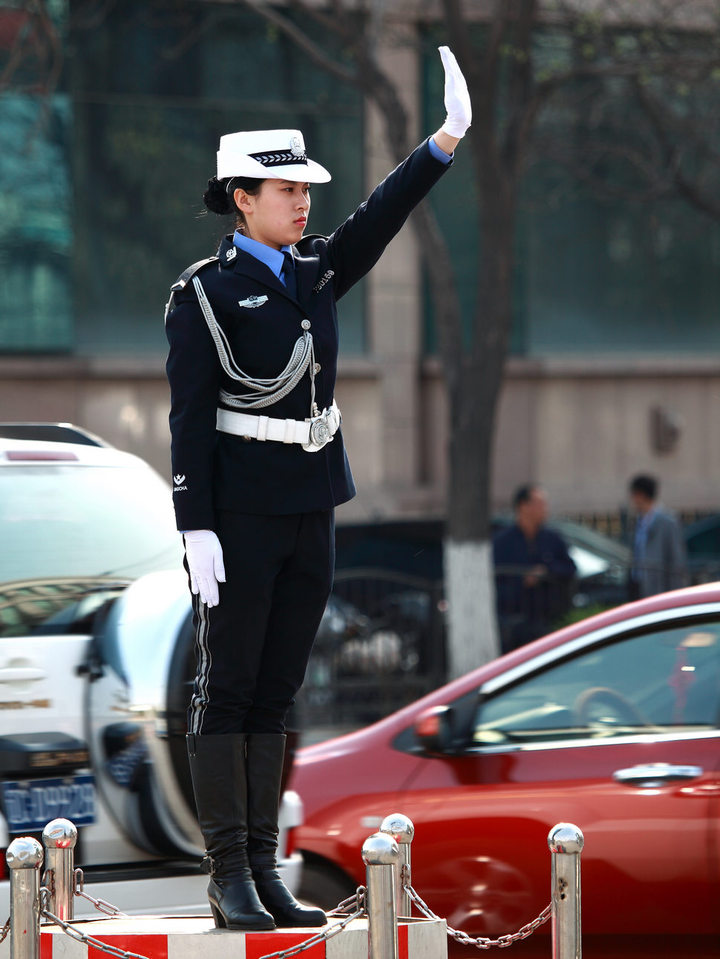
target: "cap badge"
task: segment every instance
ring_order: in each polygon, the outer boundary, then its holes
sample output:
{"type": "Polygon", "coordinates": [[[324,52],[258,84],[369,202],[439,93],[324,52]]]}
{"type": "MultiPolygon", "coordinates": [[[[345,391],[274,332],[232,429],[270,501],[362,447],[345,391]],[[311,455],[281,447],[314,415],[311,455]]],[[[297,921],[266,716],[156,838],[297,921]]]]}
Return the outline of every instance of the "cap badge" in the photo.
{"type": "Polygon", "coordinates": [[[297,157],[303,157],[304,159],[305,153],[304,146],[300,138],[296,136],[293,136],[290,141],[290,150],[293,155],[297,157]]]}

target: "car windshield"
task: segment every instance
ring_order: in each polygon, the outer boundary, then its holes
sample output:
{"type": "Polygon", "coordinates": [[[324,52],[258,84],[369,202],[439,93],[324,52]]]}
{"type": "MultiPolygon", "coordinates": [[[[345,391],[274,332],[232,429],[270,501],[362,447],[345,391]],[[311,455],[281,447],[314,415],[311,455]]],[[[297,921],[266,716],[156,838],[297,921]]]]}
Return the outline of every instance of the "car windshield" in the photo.
{"type": "Polygon", "coordinates": [[[133,467],[45,464],[29,466],[16,466],[0,470],[0,529],[2,536],[0,555],[0,583],[61,576],[70,577],[120,576],[131,579],[153,570],[170,568],[178,563],[180,539],[176,531],[168,488],[153,471],[143,466],[133,467]]]}
{"type": "Polygon", "coordinates": [[[180,537],[176,531],[169,488],[154,471],[142,464],[113,463],[106,465],[47,463],[0,468],[0,637],[91,630],[95,614],[132,580],[148,572],[180,566],[182,553],[180,537]]]}
{"type": "Polygon", "coordinates": [[[169,489],[156,474],[144,466],[133,467],[45,464],[29,466],[16,466],[0,470],[0,529],[2,536],[0,555],[0,583],[55,577],[85,577],[114,576],[132,579],[151,571],[175,566],[179,560],[180,538],[176,532],[169,489]]]}

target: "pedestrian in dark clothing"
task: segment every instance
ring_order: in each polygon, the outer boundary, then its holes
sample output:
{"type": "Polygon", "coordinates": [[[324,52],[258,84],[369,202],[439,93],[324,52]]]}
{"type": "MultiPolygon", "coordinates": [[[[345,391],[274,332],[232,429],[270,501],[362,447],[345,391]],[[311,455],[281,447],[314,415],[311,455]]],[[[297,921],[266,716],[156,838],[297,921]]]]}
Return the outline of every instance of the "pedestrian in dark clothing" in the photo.
{"type": "Polygon", "coordinates": [[[496,582],[497,612],[503,653],[508,652],[548,632],[569,606],[571,583],[577,569],[561,536],[546,526],[548,514],[548,502],[546,493],[540,486],[529,484],[518,488],[513,499],[515,523],[495,536],[493,546],[496,582]]]}

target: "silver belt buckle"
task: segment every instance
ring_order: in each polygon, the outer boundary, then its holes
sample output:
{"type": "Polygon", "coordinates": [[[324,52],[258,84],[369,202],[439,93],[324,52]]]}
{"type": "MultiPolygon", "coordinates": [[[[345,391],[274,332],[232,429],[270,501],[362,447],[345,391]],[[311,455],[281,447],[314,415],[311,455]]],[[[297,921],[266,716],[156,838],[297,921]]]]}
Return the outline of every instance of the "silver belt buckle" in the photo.
{"type": "Polygon", "coordinates": [[[331,431],[330,418],[330,411],[326,409],[320,415],[304,420],[310,424],[309,433],[309,440],[308,444],[303,444],[302,449],[307,452],[317,452],[323,448],[328,443],[332,441],[334,437],[331,431]]]}

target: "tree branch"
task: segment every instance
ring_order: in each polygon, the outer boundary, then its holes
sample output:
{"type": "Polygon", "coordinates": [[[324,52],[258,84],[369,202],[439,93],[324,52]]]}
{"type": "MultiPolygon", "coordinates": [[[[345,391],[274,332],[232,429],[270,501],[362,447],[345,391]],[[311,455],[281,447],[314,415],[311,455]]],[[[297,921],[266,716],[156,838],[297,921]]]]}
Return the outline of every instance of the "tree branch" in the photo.
{"type": "Polygon", "coordinates": [[[353,85],[357,85],[357,79],[354,72],[341,65],[324,51],[322,47],[310,38],[298,27],[261,0],[220,0],[226,2],[244,5],[273,25],[298,46],[315,64],[343,82],[353,85]]]}
{"type": "Polygon", "coordinates": [[[74,29],[92,30],[102,26],[111,10],[120,0],[89,0],[84,4],[72,4],[71,9],[71,24],[74,29]]]}
{"type": "Polygon", "coordinates": [[[674,125],[675,117],[668,124],[668,119],[671,115],[667,109],[663,109],[660,105],[641,84],[635,83],[635,92],[649,119],[663,151],[666,167],[669,172],[671,180],[680,195],[702,212],[716,220],[720,220],[720,204],[714,194],[702,190],[698,182],[690,179],[683,171],[680,149],[672,141],[668,127],[674,125]]]}
{"type": "Polygon", "coordinates": [[[296,0],[289,0],[289,6],[315,21],[320,26],[339,37],[346,42],[350,42],[354,39],[352,33],[346,26],[347,12],[342,6],[341,0],[333,0],[333,15],[326,14],[322,8],[296,0]]]}
{"type": "Polygon", "coordinates": [[[652,59],[642,58],[623,62],[591,63],[577,65],[570,69],[559,73],[537,83],[535,89],[535,96],[542,100],[546,99],[560,87],[577,80],[593,78],[638,78],[654,74],[668,74],[694,82],[705,79],[720,66],[720,52],[716,52],[712,57],[700,59],[686,55],[657,57],[652,59]]]}
{"type": "Polygon", "coordinates": [[[532,37],[537,11],[537,0],[518,0],[518,8],[516,18],[514,54],[511,66],[508,95],[509,107],[509,119],[506,132],[503,153],[515,180],[519,175],[531,127],[527,123],[527,113],[524,107],[530,98],[533,86],[532,37]]]}

